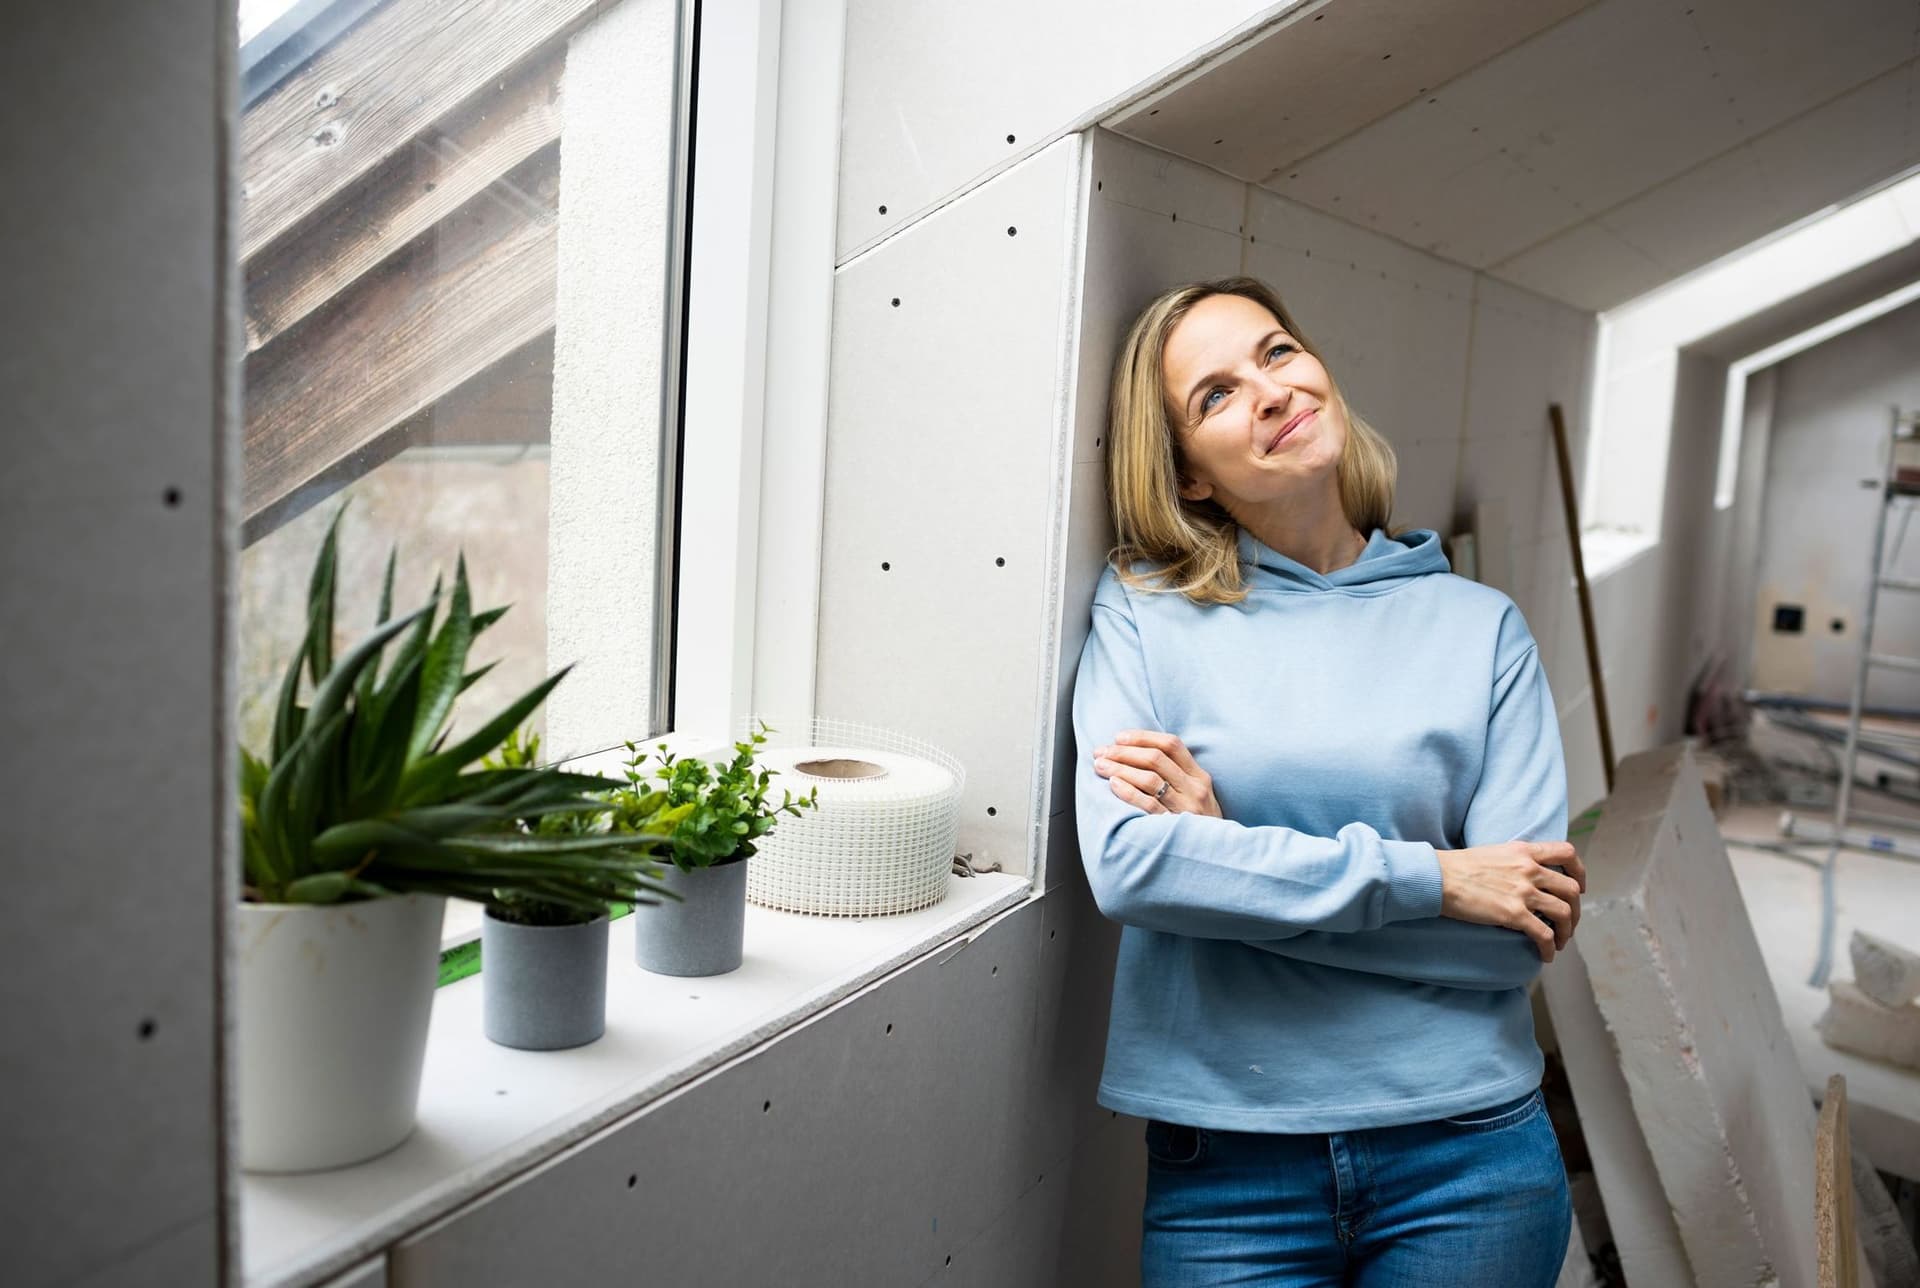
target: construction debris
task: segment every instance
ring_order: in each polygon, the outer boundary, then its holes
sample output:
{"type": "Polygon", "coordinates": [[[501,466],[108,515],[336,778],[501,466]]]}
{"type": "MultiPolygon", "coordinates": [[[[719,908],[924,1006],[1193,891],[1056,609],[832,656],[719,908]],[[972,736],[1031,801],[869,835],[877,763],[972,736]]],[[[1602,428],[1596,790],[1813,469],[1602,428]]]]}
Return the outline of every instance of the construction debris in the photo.
{"type": "Polygon", "coordinates": [[[1832,1047],[1920,1071],[1920,1007],[1910,1003],[1895,1007],[1883,1005],[1850,981],[1838,979],[1829,982],[1829,1008],[1816,1024],[1823,1040],[1832,1047]]]}
{"type": "Polygon", "coordinates": [[[1882,938],[1856,930],[1851,936],[1850,951],[1857,987],[1870,998],[1886,1007],[1902,1007],[1920,997],[1920,955],[1882,938]]]}
{"type": "MultiPolygon", "coordinates": [[[[1691,1266],[1693,1283],[1811,1285],[1818,1252],[1814,1226],[1815,1115],[1794,1050],[1696,767],[1684,744],[1638,754],[1622,763],[1614,791],[1586,850],[1588,884],[1579,939],[1593,1000],[1613,1038],[1633,1112],[1691,1266]]],[[[1559,1008],[1551,989],[1547,998],[1564,1041],[1559,1008]]],[[[1611,1212],[1617,1204],[1601,1170],[1603,1192],[1611,1212]]]]}
{"type": "Polygon", "coordinates": [[[1817,1273],[1819,1288],[1856,1288],[1860,1282],[1856,1252],[1855,1214],[1845,1078],[1837,1073],[1830,1078],[1817,1123],[1816,1160],[1816,1228],[1818,1240],[1817,1273]]]}

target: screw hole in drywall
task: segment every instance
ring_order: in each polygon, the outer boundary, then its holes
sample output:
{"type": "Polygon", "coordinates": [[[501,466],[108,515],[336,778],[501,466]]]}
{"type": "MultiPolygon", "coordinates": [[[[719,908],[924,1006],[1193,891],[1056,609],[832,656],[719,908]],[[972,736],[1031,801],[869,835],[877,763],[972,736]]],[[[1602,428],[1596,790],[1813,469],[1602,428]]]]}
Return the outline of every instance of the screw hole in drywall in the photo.
{"type": "Polygon", "coordinates": [[[1171,221],[1177,222],[1177,212],[1170,212],[1170,217],[1171,221]]]}
{"type": "Polygon", "coordinates": [[[997,567],[1005,567],[1006,561],[1004,557],[996,557],[995,563],[997,567]]]}
{"type": "Polygon", "coordinates": [[[1009,144],[1015,143],[1017,137],[1013,134],[1008,134],[1005,141],[1009,144]]]}
{"type": "Polygon", "coordinates": [[[1161,109],[1150,109],[1149,116],[1158,115],[1160,110],[1161,109]]]}
{"type": "Polygon", "coordinates": [[[901,301],[899,297],[891,297],[891,306],[895,308],[900,307],[901,301]]]}
{"type": "Polygon", "coordinates": [[[990,817],[997,816],[997,811],[996,807],[988,806],[986,812],[990,817]]]}
{"type": "Polygon", "coordinates": [[[888,1023],[885,1027],[885,1034],[891,1036],[894,1030],[894,1026],[892,1023],[888,1023]]]}
{"type": "Polygon", "coordinates": [[[1017,235],[1017,228],[1013,226],[1009,226],[1007,229],[1007,236],[1012,237],[1017,235]]]}
{"type": "Polygon", "coordinates": [[[998,972],[998,965],[991,966],[990,975],[997,976],[998,972]]]}
{"type": "Polygon", "coordinates": [[[1097,191],[1103,190],[1103,181],[1096,181],[1096,187],[1097,191]]]}
{"type": "Polygon", "coordinates": [[[156,1031],[156,1024],[151,1018],[142,1020],[138,1028],[138,1036],[141,1041],[146,1041],[151,1039],[156,1031]]]}
{"type": "Polygon", "coordinates": [[[1096,437],[1094,447],[1099,448],[1102,444],[1102,438],[1096,437]]]}
{"type": "Polygon", "coordinates": [[[496,1089],[496,1096],[504,1096],[508,1094],[507,1089],[496,1089]]]}
{"type": "Polygon", "coordinates": [[[169,487],[164,491],[163,498],[165,505],[171,508],[180,506],[182,498],[182,491],[176,487],[169,487]]]}
{"type": "Polygon", "coordinates": [[[884,215],[888,213],[888,207],[882,203],[877,209],[879,214],[884,215]]]}
{"type": "Polygon", "coordinates": [[[950,1254],[946,1256],[945,1261],[946,1266],[951,1266],[953,1261],[953,1256],[950,1254]]]}
{"type": "Polygon", "coordinates": [[[771,1108],[771,1100],[763,1101],[763,1113],[769,1113],[771,1108]]]}
{"type": "Polygon", "coordinates": [[[637,1187],[637,1174],[630,1174],[627,1180],[627,1188],[632,1189],[637,1187]]]}
{"type": "Polygon", "coordinates": [[[890,562],[883,561],[881,565],[883,571],[890,571],[890,562]]]}
{"type": "Polygon", "coordinates": [[[1057,937],[1057,930],[1049,930],[1049,939],[1052,940],[1057,937]]]}
{"type": "Polygon", "coordinates": [[[1391,52],[1382,55],[1381,60],[1383,61],[1390,60],[1392,56],[1391,52]]]}

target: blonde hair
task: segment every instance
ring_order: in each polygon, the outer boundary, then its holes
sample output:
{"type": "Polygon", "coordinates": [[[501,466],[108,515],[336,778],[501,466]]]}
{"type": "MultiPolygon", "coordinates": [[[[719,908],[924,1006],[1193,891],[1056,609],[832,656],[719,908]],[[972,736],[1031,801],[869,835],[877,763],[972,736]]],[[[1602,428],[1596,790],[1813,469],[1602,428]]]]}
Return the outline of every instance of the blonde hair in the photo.
{"type": "MultiPolygon", "coordinates": [[[[1126,584],[1148,592],[1177,591],[1197,603],[1238,603],[1245,598],[1238,555],[1238,524],[1214,501],[1190,502],[1177,493],[1183,472],[1179,441],[1171,420],[1162,367],[1167,337],[1199,301],[1217,295],[1241,296],[1266,307],[1301,347],[1324,363],[1321,353],[1289,315],[1277,293],[1256,278],[1235,277],[1190,284],[1166,291],[1147,306],[1133,323],[1119,351],[1110,396],[1108,490],[1118,543],[1108,558],[1126,584]],[[1157,565],[1156,571],[1141,574],[1131,567],[1138,560],[1157,565]]],[[[1364,535],[1389,525],[1396,478],[1395,455],[1386,440],[1351,410],[1335,382],[1332,395],[1344,413],[1349,432],[1336,472],[1342,510],[1348,521],[1364,535]]]]}

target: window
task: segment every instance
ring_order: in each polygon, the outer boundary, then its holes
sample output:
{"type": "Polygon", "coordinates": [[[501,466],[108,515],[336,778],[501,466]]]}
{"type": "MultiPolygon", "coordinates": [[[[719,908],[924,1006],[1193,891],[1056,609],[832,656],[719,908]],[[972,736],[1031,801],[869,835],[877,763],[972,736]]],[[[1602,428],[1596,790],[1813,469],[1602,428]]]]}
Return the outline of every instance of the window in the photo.
{"type": "MultiPolygon", "coordinates": [[[[307,574],[323,533],[343,505],[337,634],[348,641],[371,627],[390,550],[398,550],[395,607],[416,606],[464,554],[477,608],[511,606],[474,648],[474,664],[497,663],[457,704],[454,730],[475,726],[563,665],[576,667],[533,720],[550,755],[581,756],[668,728],[680,275],[683,45],[676,5],[521,5],[441,0],[249,0],[241,7],[243,102],[238,149],[245,332],[243,550],[239,572],[239,720],[241,743],[258,751],[268,740],[280,674],[304,630],[307,574]]],[[[450,929],[474,913],[455,904],[450,929]]]]}

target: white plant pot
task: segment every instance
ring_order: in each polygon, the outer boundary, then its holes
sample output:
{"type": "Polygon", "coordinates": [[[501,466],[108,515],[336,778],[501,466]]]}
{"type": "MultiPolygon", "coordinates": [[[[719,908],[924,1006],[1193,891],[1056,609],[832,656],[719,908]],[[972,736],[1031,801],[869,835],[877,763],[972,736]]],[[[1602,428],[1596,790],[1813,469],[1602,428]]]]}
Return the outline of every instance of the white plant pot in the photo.
{"type": "Polygon", "coordinates": [[[249,1172],[301,1172],[344,1166],[378,1155],[400,1144],[413,1130],[437,967],[445,898],[414,895],[329,906],[242,903],[235,912],[240,1163],[249,1172]]]}

